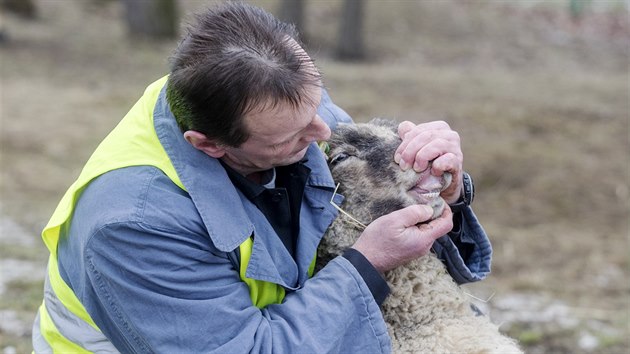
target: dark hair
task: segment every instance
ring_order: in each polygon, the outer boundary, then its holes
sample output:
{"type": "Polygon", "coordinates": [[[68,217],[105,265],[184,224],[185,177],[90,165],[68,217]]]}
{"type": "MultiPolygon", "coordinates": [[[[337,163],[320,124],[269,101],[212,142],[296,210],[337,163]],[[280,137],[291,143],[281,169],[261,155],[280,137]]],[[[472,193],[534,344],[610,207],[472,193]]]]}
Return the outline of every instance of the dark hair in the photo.
{"type": "Polygon", "coordinates": [[[171,70],[167,85],[167,100],[181,130],[195,130],[226,145],[237,147],[249,138],[243,118],[250,110],[286,103],[296,107],[306,100],[307,85],[320,85],[319,73],[314,68],[312,60],[298,45],[298,36],[294,26],[281,22],[262,9],[240,2],[229,2],[197,15],[197,24],[190,27],[171,58],[171,70]]]}

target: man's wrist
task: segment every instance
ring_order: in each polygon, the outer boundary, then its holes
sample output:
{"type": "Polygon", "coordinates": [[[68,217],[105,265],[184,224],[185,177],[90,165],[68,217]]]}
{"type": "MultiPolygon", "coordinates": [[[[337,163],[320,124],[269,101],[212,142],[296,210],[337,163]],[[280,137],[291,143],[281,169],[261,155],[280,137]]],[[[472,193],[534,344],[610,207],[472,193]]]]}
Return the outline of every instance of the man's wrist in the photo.
{"type": "Polygon", "coordinates": [[[464,208],[469,207],[472,203],[474,199],[475,193],[474,185],[472,177],[467,173],[463,171],[462,178],[462,188],[461,193],[459,199],[455,203],[449,204],[450,209],[454,214],[461,212],[464,208]]]}
{"type": "Polygon", "coordinates": [[[361,252],[353,248],[348,248],[343,252],[342,256],[350,262],[357,270],[365,282],[373,296],[377,304],[380,306],[385,299],[389,294],[390,290],[388,285],[381,275],[361,252]]]}

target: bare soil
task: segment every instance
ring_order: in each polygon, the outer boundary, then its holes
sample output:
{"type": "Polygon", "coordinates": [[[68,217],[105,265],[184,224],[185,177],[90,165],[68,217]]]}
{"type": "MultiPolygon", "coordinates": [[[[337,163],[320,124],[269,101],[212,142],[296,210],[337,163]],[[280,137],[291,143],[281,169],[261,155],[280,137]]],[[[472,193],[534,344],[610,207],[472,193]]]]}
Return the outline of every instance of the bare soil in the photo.
{"type": "MultiPolygon", "coordinates": [[[[341,63],[332,58],[341,0],[307,2],[309,48],[323,72],[331,96],[359,122],[378,116],[418,122],[445,119],[462,136],[466,169],[474,176],[478,190],[474,208],[494,244],[493,273],[486,281],[466,287],[482,308],[530,353],[626,353],[629,347],[630,258],[628,221],[630,208],[629,61],[630,28],[626,1],[593,1],[581,19],[571,19],[565,1],[367,1],[365,34],[370,57],[366,63],[341,63]]],[[[0,347],[6,353],[30,352],[30,324],[41,299],[42,276],[47,254],[37,237],[61,196],[101,139],[112,129],[140,95],[146,85],[168,72],[167,59],[177,42],[131,42],[122,23],[122,7],[117,1],[41,1],[38,20],[26,21],[3,13],[0,22],[9,38],[0,45],[0,231],[0,347]]],[[[182,0],[180,8],[183,15],[213,2],[182,0]]],[[[273,12],[277,6],[275,1],[254,2],[273,12]]]]}

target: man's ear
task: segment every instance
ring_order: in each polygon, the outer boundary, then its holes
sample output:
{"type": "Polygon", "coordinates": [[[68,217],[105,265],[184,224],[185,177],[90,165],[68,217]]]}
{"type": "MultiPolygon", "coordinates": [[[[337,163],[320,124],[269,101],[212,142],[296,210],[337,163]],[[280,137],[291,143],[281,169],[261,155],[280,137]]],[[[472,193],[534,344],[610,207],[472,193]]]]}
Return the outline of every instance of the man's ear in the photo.
{"type": "Polygon", "coordinates": [[[218,158],[222,157],[225,153],[225,145],[219,143],[211,139],[207,138],[205,134],[192,130],[187,130],[183,135],[186,140],[195,148],[214,158],[218,158]]]}

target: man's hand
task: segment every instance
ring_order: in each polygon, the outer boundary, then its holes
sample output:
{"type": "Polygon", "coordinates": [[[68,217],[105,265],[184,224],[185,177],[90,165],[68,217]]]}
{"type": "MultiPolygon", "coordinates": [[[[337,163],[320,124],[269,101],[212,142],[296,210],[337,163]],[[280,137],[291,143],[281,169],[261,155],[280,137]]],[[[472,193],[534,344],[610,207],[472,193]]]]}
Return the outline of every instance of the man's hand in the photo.
{"type": "Polygon", "coordinates": [[[378,271],[382,273],[395,268],[428,253],[434,241],[438,238],[448,233],[453,227],[451,210],[445,207],[444,213],[438,218],[428,223],[420,224],[430,219],[433,213],[432,208],[424,205],[414,205],[383,216],[370,223],[356,242],[352,247],[362,253],[378,271]]]}
{"type": "Polygon", "coordinates": [[[445,172],[451,172],[453,179],[451,185],[441,193],[442,198],[449,204],[455,203],[461,195],[462,183],[462,174],[463,156],[459,134],[451,129],[449,125],[443,121],[430,122],[417,125],[408,121],[403,121],[398,128],[398,133],[402,141],[395,154],[394,159],[404,171],[411,168],[418,172],[425,170],[428,166],[429,162],[433,160],[431,173],[436,176],[440,176],[445,172]]]}

